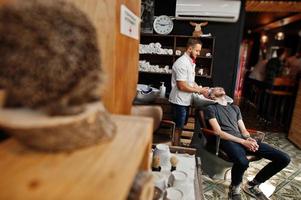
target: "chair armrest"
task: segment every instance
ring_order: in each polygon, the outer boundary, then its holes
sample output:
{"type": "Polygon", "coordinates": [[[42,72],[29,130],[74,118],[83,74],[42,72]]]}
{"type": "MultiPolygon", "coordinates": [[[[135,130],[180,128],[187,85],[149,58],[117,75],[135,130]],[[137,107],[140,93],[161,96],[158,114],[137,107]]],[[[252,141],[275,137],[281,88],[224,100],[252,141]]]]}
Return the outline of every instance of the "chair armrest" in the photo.
{"type": "Polygon", "coordinates": [[[171,133],[170,137],[172,141],[172,144],[175,144],[175,138],[180,137],[178,136],[174,135],[178,133],[175,131],[176,127],[176,125],[174,121],[164,119],[162,120],[161,121],[161,126],[167,126],[171,128],[171,133]]]}
{"type": "Polygon", "coordinates": [[[206,128],[201,128],[201,129],[204,133],[205,134],[213,136],[217,136],[217,135],[213,130],[206,128]]]}
{"type": "Polygon", "coordinates": [[[174,122],[170,120],[161,120],[161,126],[167,126],[171,128],[172,130],[171,137],[173,137],[175,132],[175,128],[176,126],[175,122],[174,122]]]}
{"type": "Polygon", "coordinates": [[[203,133],[207,135],[215,136],[216,138],[215,154],[218,155],[219,153],[220,140],[220,136],[216,134],[213,130],[205,128],[202,128],[203,133]]]}
{"type": "Polygon", "coordinates": [[[252,129],[247,129],[250,134],[250,136],[258,142],[262,142],[264,140],[265,134],[264,132],[259,131],[252,129]]]}
{"type": "Polygon", "coordinates": [[[173,125],[175,126],[175,122],[174,122],[170,120],[163,119],[162,121],[161,119],[161,122],[162,124],[173,125]]]}
{"type": "Polygon", "coordinates": [[[258,131],[254,129],[247,129],[247,131],[251,134],[256,133],[258,131]]]}
{"type": "Polygon", "coordinates": [[[196,154],[196,150],[195,148],[185,147],[175,146],[171,146],[169,147],[171,152],[174,153],[182,153],[182,154],[186,153],[190,155],[194,155],[196,154]]]}

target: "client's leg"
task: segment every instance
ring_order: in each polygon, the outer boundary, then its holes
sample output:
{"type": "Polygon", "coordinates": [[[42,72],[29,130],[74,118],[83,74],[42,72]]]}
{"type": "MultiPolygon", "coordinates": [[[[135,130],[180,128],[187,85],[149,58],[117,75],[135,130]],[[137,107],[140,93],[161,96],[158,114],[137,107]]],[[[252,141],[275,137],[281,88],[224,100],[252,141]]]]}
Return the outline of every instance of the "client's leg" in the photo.
{"type": "Polygon", "coordinates": [[[233,162],[233,166],[231,170],[231,184],[229,188],[229,194],[228,192],[229,199],[237,200],[241,199],[240,190],[240,185],[242,181],[243,175],[249,165],[249,162],[246,157],[246,151],[243,146],[237,143],[230,141],[221,140],[221,149],[226,152],[229,157],[232,161],[233,162]]]}
{"type": "Polygon", "coordinates": [[[285,153],[269,145],[264,143],[260,143],[258,151],[254,154],[271,161],[270,163],[269,163],[263,168],[258,172],[254,179],[246,184],[243,189],[246,192],[252,196],[255,197],[261,194],[262,192],[258,189],[259,185],[267,180],[287,166],[290,162],[290,157],[285,153]]]}

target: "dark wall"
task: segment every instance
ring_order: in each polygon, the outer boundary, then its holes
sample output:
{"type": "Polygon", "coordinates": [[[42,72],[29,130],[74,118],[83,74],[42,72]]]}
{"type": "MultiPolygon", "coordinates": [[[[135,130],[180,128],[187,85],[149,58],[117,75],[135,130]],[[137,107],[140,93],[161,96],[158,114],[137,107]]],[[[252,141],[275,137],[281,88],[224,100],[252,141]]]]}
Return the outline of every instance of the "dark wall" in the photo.
{"type": "MultiPolygon", "coordinates": [[[[233,96],[235,87],[237,69],[238,65],[240,43],[241,43],[243,32],[243,28],[245,16],[245,12],[244,9],[241,9],[239,21],[235,23],[226,23],[210,22],[207,26],[203,28],[203,33],[210,33],[216,38],[215,43],[215,47],[213,67],[213,78],[210,80],[200,79],[196,81],[204,84],[210,84],[210,86],[220,86],[224,87],[228,95],[233,96]]],[[[175,10],[176,0],[155,0],[155,16],[164,15],[175,16],[175,10]]],[[[174,28],[172,34],[187,35],[191,35],[193,31],[193,27],[189,25],[189,21],[178,21],[174,21],[174,28]]],[[[244,8],[244,0],[242,3],[242,8],[244,8]]]]}
{"type": "MultiPolygon", "coordinates": [[[[265,31],[265,33],[268,37],[268,41],[266,45],[268,55],[266,56],[270,56],[270,48],[274,46],[284,47],[289,49],[289,54],[294,55],[301,46],[301,37],[299,37],[298,32],[301,26],[301,21],[297,21],[297,22],[292,23],[285,26],[265,31]],[[285,37],[283,41],[278,41],[275,39],[275,35],[280,31],[284,33],[285,37]]],[[[251,49],[250,61],[248,66],[246,68],[250,68],[256,64],[257,64],[259,58],[260,46],[260,40],[262,32],[253,32],[249,35],[246,31],[243,38],[248,40],[253,41],[254,46],[251,49]]],[[[250,18],[246,17],[247,21],[250,18]]]]}

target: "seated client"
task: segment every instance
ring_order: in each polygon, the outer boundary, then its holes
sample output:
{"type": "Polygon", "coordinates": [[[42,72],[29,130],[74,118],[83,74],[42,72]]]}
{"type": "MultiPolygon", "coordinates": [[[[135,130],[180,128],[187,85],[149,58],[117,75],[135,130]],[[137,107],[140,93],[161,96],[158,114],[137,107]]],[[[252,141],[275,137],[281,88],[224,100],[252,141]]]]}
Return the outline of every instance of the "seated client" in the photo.
{"type": "Polygon", "coordinates": [[[256,198],[265,196],[259,188],[259,185],[267,180],[287,166],[290,162],[289,156],[285,153],[263,142],[258,142],[250,137],[249,133],[246,129],[238,106],[227,103],[226,96],[224,89],[220,87],[216,87],[211,89],[209,96],[218,103],[216,104],[208,106],[205,110],[205,116],[215,133],[219,135],[221,139],[220,143],[220,147],[229,157],[232,160],[233,164],[231,171],[231,182],[228,195],[230,199],[241,199],[240,190],[240,186],[242,182],[243,175],[249,166],[249,162],[246,157],[246,151],[258,156],[272,161],[259,171],[253,180],[244,184],[243,189],[246,193],[256,198]]]}

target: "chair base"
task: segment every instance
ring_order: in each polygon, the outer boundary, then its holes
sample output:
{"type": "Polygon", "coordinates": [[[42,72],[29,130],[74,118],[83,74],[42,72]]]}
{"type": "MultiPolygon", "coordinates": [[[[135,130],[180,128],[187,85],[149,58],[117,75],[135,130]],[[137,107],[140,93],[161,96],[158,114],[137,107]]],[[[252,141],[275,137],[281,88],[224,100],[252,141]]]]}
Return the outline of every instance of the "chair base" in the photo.
{"type": "Polygon", "coordinates": [[[201,164],[203,172],[213,179],[224,179],[225,181],[228,172],[229,172],[233,164],[230,162],[224,161],[224,160],[209,152],[205,149],[203,148],[199,148],[197,151],[197,155],[201,157],[201,164]]]}

